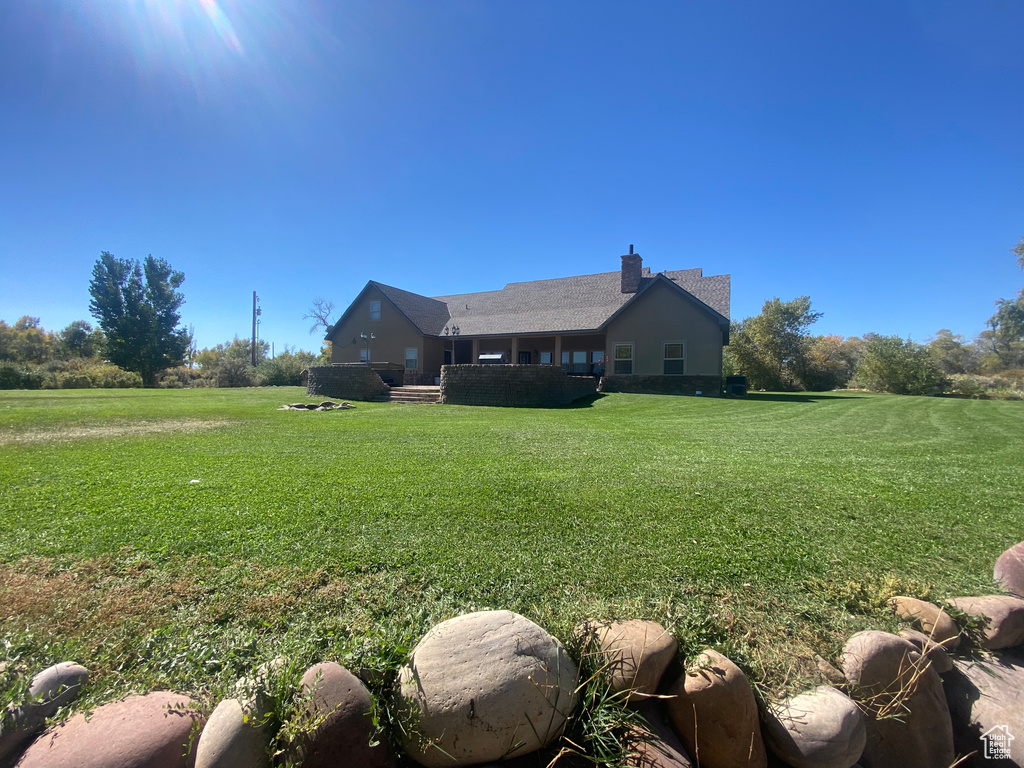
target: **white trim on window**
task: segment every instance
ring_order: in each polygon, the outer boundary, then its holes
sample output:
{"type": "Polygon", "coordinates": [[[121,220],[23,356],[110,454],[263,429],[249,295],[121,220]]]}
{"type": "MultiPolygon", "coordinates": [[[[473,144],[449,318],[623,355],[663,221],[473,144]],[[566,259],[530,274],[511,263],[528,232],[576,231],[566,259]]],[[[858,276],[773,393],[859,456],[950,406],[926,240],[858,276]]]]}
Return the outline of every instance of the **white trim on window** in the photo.
{"type": "Polygon", "coordinates": [[[381,318],[381,303],[378,299],[377,301],[370,301],[369,314],[370,312],[370,321],[379,321],[381,318]]]}
{"type": "Polygon", "coordinates": [[[418,348],[405,348],[405,368],[408,370],[418,370],[418,348]]]}
{"type": "Polygon", "coordinates": [[[685,375],[686,371],[686,341],[667,341],[663,343],[663,373],[666,375],[685,375]]]}

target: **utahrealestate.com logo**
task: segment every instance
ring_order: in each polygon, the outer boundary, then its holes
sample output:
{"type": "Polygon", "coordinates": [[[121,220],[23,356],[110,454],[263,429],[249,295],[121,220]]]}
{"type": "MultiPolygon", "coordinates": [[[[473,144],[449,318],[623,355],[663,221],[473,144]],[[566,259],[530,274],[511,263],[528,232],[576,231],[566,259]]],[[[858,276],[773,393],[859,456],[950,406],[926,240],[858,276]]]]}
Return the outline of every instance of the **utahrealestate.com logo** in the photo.
{"type": "Polygon", "coordinates": [[[996,725],[980,737],[984,744],[984,757],[988,760],[992,760],[1011,759],[1011,743],[1015,738],[1010,732],[1006,725],[996,725]]]}

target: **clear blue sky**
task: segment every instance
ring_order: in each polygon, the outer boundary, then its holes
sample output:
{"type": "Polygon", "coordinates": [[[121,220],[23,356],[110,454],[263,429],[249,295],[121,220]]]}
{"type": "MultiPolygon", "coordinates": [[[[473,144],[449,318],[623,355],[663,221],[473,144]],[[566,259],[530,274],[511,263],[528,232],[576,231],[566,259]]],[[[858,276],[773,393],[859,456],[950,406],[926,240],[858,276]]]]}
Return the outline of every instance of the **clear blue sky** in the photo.
{"type": "Polygon", "coordinates": [[[318,295],[344,309],[369,278],[429,295],[496,289],[506,282],[615,270],[631,242],[653,270],[702,267],[706,274],[732,274],[732,318],[756,315],[766,298],[808,295],[824,317],[813,330],[850,336],[872,331],[925,340],[942,327],[970,336],[982,330],[997,298],[1014,296],[1024,279],[1009,251],[1024,233],[1024,2],[974,2],[605,2],[314,0],[5,0],[0,6],[0,320],[33,314],[54,331],[87,315],[91,267],[103,249],[123,258],[163,257],[186,274],[184,315],[201,348],[249,334],[252,290],[262,297],[261,337],[281,347],[319,348],[302,315],[318,295]]]}

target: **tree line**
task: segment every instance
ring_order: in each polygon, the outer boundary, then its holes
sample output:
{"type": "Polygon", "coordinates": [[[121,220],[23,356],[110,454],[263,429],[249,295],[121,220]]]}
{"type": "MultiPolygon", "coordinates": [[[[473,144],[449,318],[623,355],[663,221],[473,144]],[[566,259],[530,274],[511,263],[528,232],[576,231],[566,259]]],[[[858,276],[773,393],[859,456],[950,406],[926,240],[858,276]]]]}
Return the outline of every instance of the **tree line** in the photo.
{"type": "MultiPolygon", "coordinates": [[[[1024,399],[1024,288],[1015,299],[999,299],[985,329],[970,341],[943,328],[927,343],[870,333],[861,338],[811,334],[809,329],[822,315],[812,310],[810,298],[805,296],[784,302],[777,298],[765,302],[760,314],[732,324],[724,364],[726,374],[746,374],[751,389],[791,391],[823,391],[848,387],[900,394],[927,395],[952,394],[961,396],[1024,399]]],[[[1024,270],[1024,237],[1013,250],[1020,267],[1024,270]]]]}
{"type": "Polygon", "coordinates": [[[196,349],[192,332],[181,327],[180,309],[186,300],[180,290],[185,274],[172,268],[165,260],[149,256],[143,261],[119,259],[104,251],[94,265],[90,287],[90,311],[98,327],[79,319],[59,331],[46,331],[36,317],[24,316],[11,325],[0,319],[0,389],[156,387],[201,387],[276,386],[300,384],[302,371],[323,358],[311,353],[287,348],[270,358],[270,345],[258,341],[256,366],[251,365],[251,340],[238,339],[201,350],[196,349]]]}

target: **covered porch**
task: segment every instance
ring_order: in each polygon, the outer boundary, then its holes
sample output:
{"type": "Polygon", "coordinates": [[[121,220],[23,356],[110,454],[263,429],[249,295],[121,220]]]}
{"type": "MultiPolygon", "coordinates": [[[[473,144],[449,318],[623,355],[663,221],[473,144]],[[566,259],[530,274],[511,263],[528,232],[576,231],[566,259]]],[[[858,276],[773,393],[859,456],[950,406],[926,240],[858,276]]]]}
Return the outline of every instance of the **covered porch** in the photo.
{"type": "Polygon", "coordinates": [[[606,338],[604,334],[555,334],[551,335],[532,335],[444,339],[444,364],[474,364],[480,361],[480,355],[498,355],[496,361],[507,364],[560,366],[569,375],[598,376],[603,375],[607,366],[606,338]]]}

